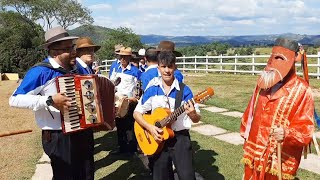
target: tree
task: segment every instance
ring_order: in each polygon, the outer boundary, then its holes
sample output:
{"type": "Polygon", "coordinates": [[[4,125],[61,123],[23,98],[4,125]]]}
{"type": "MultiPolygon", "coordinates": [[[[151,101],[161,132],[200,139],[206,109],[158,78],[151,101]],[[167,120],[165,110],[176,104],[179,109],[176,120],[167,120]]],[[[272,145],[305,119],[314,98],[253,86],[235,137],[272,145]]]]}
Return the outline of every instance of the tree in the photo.
{"type": "Polygon", "coordinates": [[[141,47],[142,49],[143,45],[141,42],[140,36],[134,33],[130,28],[121,27],[119,28],[115,29],[117,30],[110,31],[106,34],[106,38],[102,44],[102,48],[98,52],[99,57],[104,57],[102,58],[110,59],[114,58],[114,45],[119,44],[121,44],[127,47],[131,47],[132,49],[138,51],[141,47]]]}
{"type": "Polygon", "coordinates": [[[33,23],[33,25],[18,13],[10,11],[8,12],[4,11],[0,13],[0,55],[0,72],[15,72],[22,76],[27,69],[34,64],[42,60],[45,54],[43,50],[39,49],[38,47],[43,41],[44,32],[40,26],[33,23]]]}
{"type": "Polygon", "coordinates": [[[29,19],[34,22],[41,20],[43,21],[42,26],[47,29],[52,28],[52,24],[56,21],[60,25],[66,29],[76,23],[83,24],[92,24],[94,19],[90,16],[91,12],[88,8],[84,7],[79,3],[75,0],[49,0],[51,1],[43,0],[27,0],[29,1],[22,0],[2,0],[2,6],[7,7],[12,7],[23,16],[29,19]]]}
{"type": "Polygon", "coordinates": [[[88,8],[84,7],[81,6],[81,4],[74,0],[72,0],[68,2],[70,3],[62,3],[62,6],[59,8],[55,17],[60,25],[65,28],[66,28],[76,23],[76,22],[80,24],[86,25],[94,23],[93,22],[93,18],[90,16],[91,12],[88,8]]]}

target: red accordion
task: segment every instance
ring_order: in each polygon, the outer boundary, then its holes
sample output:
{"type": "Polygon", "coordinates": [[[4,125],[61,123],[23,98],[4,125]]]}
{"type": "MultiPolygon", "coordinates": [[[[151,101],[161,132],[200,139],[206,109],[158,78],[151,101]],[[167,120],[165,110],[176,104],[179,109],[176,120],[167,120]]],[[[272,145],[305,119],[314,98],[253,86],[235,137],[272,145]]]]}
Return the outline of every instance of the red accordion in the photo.
{"type": "Polygon", "coordinates": [[[112,130],[115,126],[115,114],[114,101],[115,87],[111,81],[107,78],[102,76],[94,75],[67,75],[63,76],[60,76],[56,78],[57,91],[64,94],[68,97],[72,98],[72,106],[68,110],[61,113],[61,119],[62,129],[64,133],[70,133],[86,129],[92,127],[96,127],[101,128],[101,126],[105,126],[103,129],[112,130]]]}

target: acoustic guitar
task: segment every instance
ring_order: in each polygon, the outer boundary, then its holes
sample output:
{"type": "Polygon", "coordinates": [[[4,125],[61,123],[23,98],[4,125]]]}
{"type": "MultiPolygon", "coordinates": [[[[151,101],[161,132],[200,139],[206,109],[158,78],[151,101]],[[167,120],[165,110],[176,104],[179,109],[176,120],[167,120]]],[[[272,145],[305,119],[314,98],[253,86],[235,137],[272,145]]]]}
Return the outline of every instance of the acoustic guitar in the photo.
{"type": "MultiPolygon", "coordinates": [[[[168,139],[174,137],[174,133],[170,126],[173,122],[177,120],[177,117],[185,111],[184,106],[181,106],[171,113],[170,109],[166,108],[157,108],[150,114],[144,114],[143,117],[146,122],[155,125],[163,130],[162,138],[163,136],[163,141],[159,142],[155,141],[152,135],[145,129],[136,122],[134,124],[134,130],[136,138],[141,149],[143,153],[147,155],[151,155],[159,153],[163,149],[164,141],[168,139]]],[[[205,90],[195,95],[192,100],[193,104],[196,103],[201,103],[213,96],[215,91],[210,87],[205,90]]]]}

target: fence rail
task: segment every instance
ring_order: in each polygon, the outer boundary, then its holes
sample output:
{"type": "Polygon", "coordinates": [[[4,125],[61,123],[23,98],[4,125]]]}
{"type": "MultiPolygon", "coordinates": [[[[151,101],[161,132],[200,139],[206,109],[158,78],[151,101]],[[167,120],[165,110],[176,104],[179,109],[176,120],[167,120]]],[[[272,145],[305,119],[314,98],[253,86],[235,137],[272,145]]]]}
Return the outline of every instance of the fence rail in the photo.
{"type": "MultiPolygon", "coordinates": [[[[202,73],[217,72],[221,73],[224,72],[237,74],[240,73],[248,73],[254,75],[259,74],[266,64],[268,59],[271,55],[257,55],[254,54],[250,55],[246,55],[224,56],[223,55],[217,56],[185,56],[177,58],[177,65],[179,70],[185,72],[189,72],[202,73]]],[[[320,52],[316,55],[307,55],[308,60],[309,76],[315,77],[320,80],[320,52]]],[[[103,60],[101,66],[103,71],[108,72],[111,64],[114,60],[103,60]]],[[[301,75],[301,65],[298,63],[296,63],[296,67],[299,75],[301,75]]]]}

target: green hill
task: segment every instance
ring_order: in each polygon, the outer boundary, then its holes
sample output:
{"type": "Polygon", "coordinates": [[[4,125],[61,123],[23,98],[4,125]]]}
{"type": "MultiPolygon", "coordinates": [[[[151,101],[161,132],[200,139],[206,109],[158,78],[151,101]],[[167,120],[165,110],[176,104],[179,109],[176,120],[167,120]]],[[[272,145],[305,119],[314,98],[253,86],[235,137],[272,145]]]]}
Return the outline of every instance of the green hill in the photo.
{"type": "Polygon", "coordinates": [[[106,38],[106,34],[111,31],[115,31],[112,29],[99,26],[95,26],[87,25],[85,26],[81,26],[74,29],[68,31],[70,35],[82,37],[89,37],[97,44],[102,44],[102,41],[106,38]]]}

